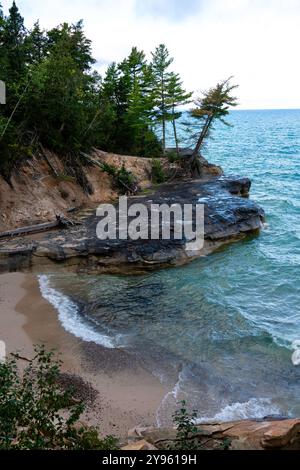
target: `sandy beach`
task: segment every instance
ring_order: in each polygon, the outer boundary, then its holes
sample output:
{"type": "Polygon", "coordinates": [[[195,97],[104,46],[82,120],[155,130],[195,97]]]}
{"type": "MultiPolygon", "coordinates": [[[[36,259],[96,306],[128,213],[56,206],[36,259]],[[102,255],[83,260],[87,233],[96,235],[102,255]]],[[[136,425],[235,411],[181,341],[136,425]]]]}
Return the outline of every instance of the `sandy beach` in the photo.
{"type": "Polygon", "coordinates": [[[151,373],[147,371],[135,356],[119,349],[107,349],[93,343],[84,342],[63,329],[58,319],[57,312],[41,295],[37,278],[32,274],[13,273],[0,275],[0,339],[6,343],[6,354],[17,351],[21,355],[29,358],[33,356],[33,348],[35,344],[45,344],[48,349],[54,349],[59,353],[63,363],[63,370],[69,378],[73,377],[79,383],[83,383],[78,376],[92,386],[86,388],[93,391],[87,410],[82,417],[83,422],[98,426],[101,434],[114,434],[122,439],[126,436],[129,429],[138,425],[154,425],[156,420],[156,411],[163,398],[168,391],[151,373]]]}

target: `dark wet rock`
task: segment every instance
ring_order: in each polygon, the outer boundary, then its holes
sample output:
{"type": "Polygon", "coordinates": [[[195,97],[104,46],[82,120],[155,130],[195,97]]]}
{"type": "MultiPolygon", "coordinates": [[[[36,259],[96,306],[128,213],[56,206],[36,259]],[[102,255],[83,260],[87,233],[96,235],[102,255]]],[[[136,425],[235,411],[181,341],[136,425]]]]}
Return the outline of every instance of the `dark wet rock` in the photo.
{"type": "Polygon", "coordinates": [[[81,225],[58,231],[49,232],[38,237],[26,237],[10,240],[6,239],[0,245],[0,272],[23,270],[45,270],[47,266],[52,267],[54,263],[70,270],[91,273],[138,273],[153,269],[163,268],[186,263],[198,257],[206,254],[229,242],[258,232],[264,219],[264,211],[252,201],[242,196],[248,196],[251,184],[249,179],[222,177],[206,180],[199,180],[171,183],[160,186],[153,194],[133,197],[128,199],[128,206],[137,203],[143,203],[150,209],[151,204],[192,204],[203,203],[205,207],[205,240],[204,247],[198,251],[187,251],[185,238],[178,240],[173,238],[174,224],[170,222],[171,240],[99,240],[96,236],[96,228],[100,219],[95,215],[90,215],[83,220],[81,225]]]}

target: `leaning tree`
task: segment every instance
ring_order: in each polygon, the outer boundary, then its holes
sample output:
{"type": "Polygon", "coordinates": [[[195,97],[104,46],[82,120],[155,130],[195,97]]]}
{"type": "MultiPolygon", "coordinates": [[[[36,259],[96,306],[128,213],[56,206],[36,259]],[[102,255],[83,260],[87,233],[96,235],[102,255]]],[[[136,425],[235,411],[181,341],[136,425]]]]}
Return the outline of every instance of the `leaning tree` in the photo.
{"type": "Polygon", "coordinates": [[[192,176],[197,177],[201,176],[201,162],[200,158],[201,154],[201,149],[204,143],[209,136],[213,128],[214,123],[218,120],[229,127],[231,125],[224,119],[229,113],[230,107],[235,107],[237,104],[237,98],[231,93],[239,86],[231,84],[231,77],[219,83],[214,87],[204,92],[201,97],[196,99],[194,102],[195,107],[189,111],[192,118],[193,133],[192,138],[195,146],[189,163],[192,176]]]}

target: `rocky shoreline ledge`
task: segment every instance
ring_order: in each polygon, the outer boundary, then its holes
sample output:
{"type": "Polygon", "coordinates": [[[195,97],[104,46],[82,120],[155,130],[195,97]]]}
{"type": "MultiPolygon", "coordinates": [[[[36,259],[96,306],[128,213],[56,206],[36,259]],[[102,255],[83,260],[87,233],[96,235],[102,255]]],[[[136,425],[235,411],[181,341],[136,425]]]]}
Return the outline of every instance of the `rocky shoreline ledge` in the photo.
{"type": "Polygon", "coordinates": [[[29,271],[38,271],[60,267],[77,272],[94,273],[138,274],[150,270],[185,264],[200,256],[206,255],[225,244],[259,232],[264,220],[264,210],[248,198],[251,185],[249,178],[241,178],[220,176],[202,180],[195,180],[163,184],[151,193],[128,198],[128,206],[135,203],[142,203],[148,206],[153,203],[158,204],[195,204],[199,201],[205,205],[205,242],[202,250],[187,252],[185,239],[175,240],[99,240],[96,236],[96,227],[99,219],[94,213],[82,218],[79,225],[34,236],[28,236],[3,240],[0,245],[0,272],[29,271]]]}
{"type": "MultiPolygon", "coordinates": [[[[201,449],[205,450],[224,450],[225,446],[227,450],[296,450],[300,448],[300,419],[281,419],[269,417],[259,420],[245,420],[229,422],[202,424],[197,426],[198,430],[193,436],[201,449]]],[[[135,428],[128,432],[128,443],[122,450],[142,450],[167,449],[173,446],[176,441],[176,436],[177,432],[175,428],[159,428],[149,427],[147,428],[135,428]]]]}

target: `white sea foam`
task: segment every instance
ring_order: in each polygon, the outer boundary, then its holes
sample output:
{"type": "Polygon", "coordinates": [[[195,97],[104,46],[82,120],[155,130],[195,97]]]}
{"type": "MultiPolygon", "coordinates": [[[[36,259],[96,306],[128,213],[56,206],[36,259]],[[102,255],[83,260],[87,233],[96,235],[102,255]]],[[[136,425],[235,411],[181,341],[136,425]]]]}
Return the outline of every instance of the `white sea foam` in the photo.
{"type": "MultiPolygon", "coordinates": [[[[202,416],[195,420],[195,424],[218,422],[226,422],[247,419],[260,419],[269,416],[282,414],[280,408],[270,398],[252,398],[246,402],[235,402],[226,406],[214,415],[210,415],[202,416]]],[[[178,409],[178,405],[179,399],[184,399],[189,403],[189,396],[188,392],[184,391],[185,387],[182,387],[184,380],[184,368],[179,374],[177,383],[175,384],[174,388],[165,395],[156,413],[156,422],[158,427],[166,426],[169,425],[170,413],[174,412],[175,409],[178,409]]],[[[202,408],[199,405],[199,410],[202,408]]]]}
{"type": "Polygon", "coordinates": [[[38,277],[39,281],[39,285],[42,296],[57,310],[59,319],[63,327],[70,333],[84,341],[91,342],[101,345],[107,348],[115,348],[114,340],[109,336],[102,334],[97,331],[83,319],[79,312],[78,306],[67,296],[50,286],[49,278],[45,275],[41,275],[38,277]]]}
{"type": "MultiPolygon", "coordinates": [[[[183,380],[183,369],[180,373],[179,371],[178,380],[172,390],[167,393],[162,400],[160,405],[156,412],[156,423],[158,427],[162,427],[165,423],[165,415],[167,409],[168,411],[168,406],[169,402],[173,403],[174,404],[178,404],[179,399],[181,391],[181,383],[183,380]]],[[[161,378],[161,383],[163,383],[163,381],[161,378]]],[[[168,420],[169,416],[168,418],[167,416],[167,422],[168,420]]]]}
{"type": "Polygon", "coordinates": [[[251,398],[249,401],[240,403],[240,402],[233,403],[224,407],[223,409],[212,417],[204,417],[197,419],[197,423],[212,422],[218,421],[219,422],[225,422],[237,420],[250,419],[259,419],[269,415],[277,415],[281,413],[280,408],[269,399],[267,398],[251,398]]]}

